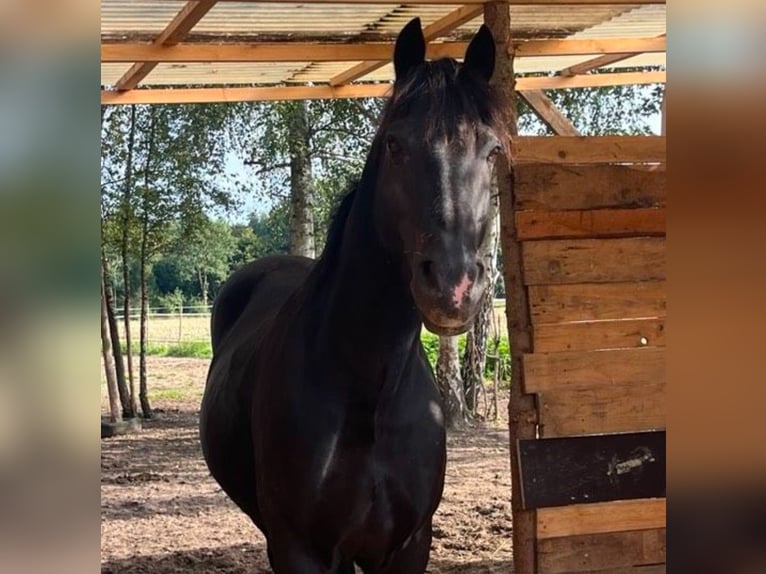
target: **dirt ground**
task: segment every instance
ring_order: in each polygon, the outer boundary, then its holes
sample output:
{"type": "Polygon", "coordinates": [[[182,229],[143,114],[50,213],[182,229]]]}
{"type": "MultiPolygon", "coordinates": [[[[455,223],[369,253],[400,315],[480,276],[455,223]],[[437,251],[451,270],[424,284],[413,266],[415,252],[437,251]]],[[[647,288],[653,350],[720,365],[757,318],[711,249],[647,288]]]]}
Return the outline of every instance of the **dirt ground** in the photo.
{"type": "MultiPolygon", "coordinates": [[[[176,574],[185,573],[248,574],[269,572],[263,537],[244,514],[229,500],[209,474],[202,458],[197,432],[198,409],[208,365],[207,359],[150,358],[148,366],[150,377],[150,397],[157,411],[157,419],[145,423],[141,434],[102,440],[101,465],[101,551],[102,573],[127,574],[176,574]]],[[[434,521],[434,539],[428,572],[447,574],[512,573],[510,485],[507,424],[504,415],[507,394],[500,399],[502,420],[451,434],[448,440],[448,463],[444,496],[434,521]]],[[[102,400],[102,410],[106,410],[105,396],[102,400]]]]}

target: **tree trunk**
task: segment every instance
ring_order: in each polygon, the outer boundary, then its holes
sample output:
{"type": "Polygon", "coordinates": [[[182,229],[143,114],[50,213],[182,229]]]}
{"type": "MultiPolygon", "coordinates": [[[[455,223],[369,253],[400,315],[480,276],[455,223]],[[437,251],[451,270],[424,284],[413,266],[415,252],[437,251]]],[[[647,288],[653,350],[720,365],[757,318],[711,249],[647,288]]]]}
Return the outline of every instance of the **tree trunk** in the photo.
{"type": "Polygon", "coordinates": [[[198,267],[197,271],[199,284],[202,297],[203,306],[206,310],[208,306],[208,292],[209,286],[208,277],[206,271],[203,267],[198,267]]]}
{"type": "Polygon", "coordinates": [[[127,365],[130,394],[130,411],[136,414],[137,408],[134,373],[132,355],[132,341],[130,325],[130,309],[131,305],[130,294],[131,290],[130,275],[129,246],[129,235],[131,203],[133,166],[133,156],[136,126],[136,111],[135,106],[131,106],[131,115],[128,145],[128,153],[126,162],[124,194],[123,193],[121,247],[120,245],[124,295],[123,300],[123,309],[125,332],[125,351],[127,359],[127,365]]]}
{"type": "Polygon", "coordinates": [[[135,413],[132,409],[129,390],[127,385],[124,362],[119,335],[119,329],[118,322],[115,315],[114,302],[111,286],[107,280],[108,274],[108,268],[106,259],[102,249],[102,280],[104,283],[104,292],[108,325],[111,343],[112,353],[114,360],[117,386],[122,410],[122,414],[124,418],[131,418],[135,417],[135,413]]]}
{"type": "Polygon", "coordinates": [[[101,328],[102,356],[107,384],[107,388],[110,411],[110,418],[111,422],[120,422],[122,418],[117,387],[117,382],[111,349],[107,315],[106,293],[102,267],[101,292],[101,328]]]}
{"type": "Polygon", "coordinates": [[[140,262],[140,296],[141,302],[140,309],[140,342],[139,365],[139,395],[143,417],[148,419],[153,417],[153,412],[149,403],[147,387],[147,369],[146,364],[148,329],[148,304],[147,281],[147,237],[148,227],[147,222],[148,216],[144,212],[142,230],[142,237],[140,262]]]}
{"type": "Polygon", "coordinates": [[[493,177],[493,187],[490,211],[490,225],[484,242],[481,248],[481,256],[485,264],[485,269],[489,278],[489,284],[473,327],[467,334],[466,346],[464,355],[462,376],[464,382],[466,401],[469,408],[475,415],[476,411],[476,398],[479,387],[483,385],[487,354],[487,342],[490,323],[493,319],[494,309],[493,305],[495,286],[498,278],[497,259],[499,240],[499,222],[497,188],[496,179],[493,177]]]}
{"type": "Polygon", "coordinates": [[[150,190],[151,180],[151,163],[154,145],[155,114],[156,108],[151,107],[147,154],[144,172],[144,183],[142,191],[141,222],[140,271],[140,338],[139,361],[139,395],[143,417],[148,419],[153,417],[153,412],[149,403],[147,385],[147,371],[146,362],[148,335],[148,305],[147,274],[149,251],[149,206],[147,196],[150,190]]]}
{"type": "Polygon", "coordinates": [[[484,380],[483,376],[486,364],[487,338],[489,323],[493,309],[493,293],[490,287],[481,302],[481,306],[473,326],[468,332],[466,338],[466,345],[463,358],[462,377],[467,408],[475,415],[477,406],[476,401],[479,387],[483,384],[484,380]]]}
{"type": "Polygon", "coordinates": [[[436,380],[443,399],[445,414],[445,423],[448,429],[453,429],[461,427],[467,422],[469,415],[465,401],[463,384],[461,378],[458,345],[458,337],[439,336],[439,353],[436,368],[436,380]]]}
{"type": "Polygon", "coordinates": [[[310,152],[310,143],[308,119],[308,105],[306,101],[296,101],[291,111],[289,119],[290,157],[290,182],[291,190],[290,203],[291,207],[290,220],[290,254],[315,258],[315,234],[313,206],[313,187],[310,152]]]}
{"type": "Polygon", "coordinates": [[[498,420],[499,410],[498,397],[499,385],[502,369],[502,361],[499,352],[495,355],[495,360],[493,378],[493,420],[498,420]]]}

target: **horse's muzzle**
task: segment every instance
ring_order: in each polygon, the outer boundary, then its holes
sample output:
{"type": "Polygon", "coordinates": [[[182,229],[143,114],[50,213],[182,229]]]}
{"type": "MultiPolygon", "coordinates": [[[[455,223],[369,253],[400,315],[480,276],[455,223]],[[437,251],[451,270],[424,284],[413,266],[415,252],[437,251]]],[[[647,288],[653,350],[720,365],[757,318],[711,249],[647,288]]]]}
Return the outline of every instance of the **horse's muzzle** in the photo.
{"type": "Polygon", "coordinates": [[[471,327],[487,286],[486,276],[483,263],[477,259],[469,264],[451,265],[431,259],[418,258],[412,262],[412,278],[410,286],[413,297],[426,327],[431,331],[439,335],[452,336],[465,332],[471,327]]]}

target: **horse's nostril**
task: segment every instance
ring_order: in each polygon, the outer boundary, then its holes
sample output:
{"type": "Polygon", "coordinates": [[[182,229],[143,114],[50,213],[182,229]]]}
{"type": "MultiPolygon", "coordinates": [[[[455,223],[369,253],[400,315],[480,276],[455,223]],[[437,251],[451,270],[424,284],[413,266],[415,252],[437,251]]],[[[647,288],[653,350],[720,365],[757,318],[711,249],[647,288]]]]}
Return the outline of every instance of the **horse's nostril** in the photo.
{"type": "Polygon", "coordinates": [[[433,261],[422,261],[420,264],[420,268],[422,276],[426,284],[432,287],[437,287],[437,280],[435,270],[435,265],[433,261]]]}
{"type": "Polygon", "coordinates": [[[424,261],[422,262],[421,263],[421,269],[424,277],[427,278],[431,276],[433,272],[433,262],[431,261],[424,261]]]}

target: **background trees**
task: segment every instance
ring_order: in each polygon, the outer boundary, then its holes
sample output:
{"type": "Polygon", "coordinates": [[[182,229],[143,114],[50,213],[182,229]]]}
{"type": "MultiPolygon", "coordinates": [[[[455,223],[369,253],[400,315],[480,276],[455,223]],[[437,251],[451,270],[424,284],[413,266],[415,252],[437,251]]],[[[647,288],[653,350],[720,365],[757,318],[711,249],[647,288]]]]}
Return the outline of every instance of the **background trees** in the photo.
{"type": "Polygon", "coordinates": [[[331,214],[340,197],[347,188],[351,178],[360,174],[370,143],[375,132],[377,118],[384,102],[380,99],[364,100],[340,100],[298,101],[254,104],[240,107],[240,116],[237,121],[240,152],[246,154],[245,164],[251,168],[247,173],[251,177],[253,195],[262,201],[262,205],[280,210],[274,216],[287,215],[288,245],[291,254],[313,257],[321,250],[331,214]]]}
{"type": "MultiPolygon", "coordinates": [[[[124,338],[127,362],[128,397],[122,411],[128,416],[135,416],[137,410],[133,363],[132,333],[130,328],[131,302],[137,294],[140,305],[139,354],[139,397],[143,416],[152,417],[147,391],[146,353],[148,309],[153,289],[150,283],[152,265],[164,253],[181,253],[179,246],[204,235],[211,213],[225,213],[235,205],[236,179],[227,176],[225,166],[229,125],[234,109],[224,105],[190,106],[135,106],[110,108],[102,116],[102,260],[105,289],[111,293],[105,300],[107,314],[115,312],[108,307],[116,300],[122,300],[124,338]]],[[[204,282],[211,272],[211,262],[205,261],[203,272],[197,274],[204,282]]],[[[121,348],[119,333],[110,333],[113,349],[121,348]]],[[[122,362],[122,353],[115,352],[116,361],[122,362]]]]}

